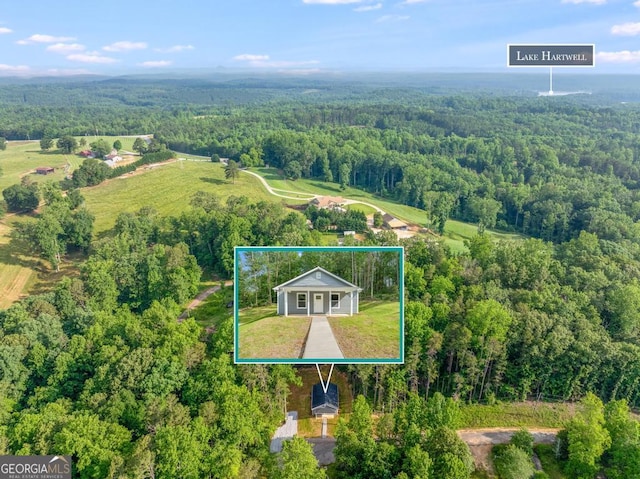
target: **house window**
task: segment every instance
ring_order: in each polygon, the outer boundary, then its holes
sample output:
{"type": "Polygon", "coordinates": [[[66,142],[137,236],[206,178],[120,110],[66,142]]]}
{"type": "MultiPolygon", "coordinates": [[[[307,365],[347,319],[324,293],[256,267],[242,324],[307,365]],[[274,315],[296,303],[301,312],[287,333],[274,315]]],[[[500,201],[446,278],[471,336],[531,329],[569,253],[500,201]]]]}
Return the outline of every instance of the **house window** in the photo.
{"type": "Polygon", "coordinates": [[[331,307],[334,308],[340,308],[340,295],[338,294],[332,293],[331,296],[331,307]]]}
{"type": "Polygon", "coordinates": [[[316,272],[315,276],[317,280],[318,279],[321,279],[321,272],[316,272]]]}
{"type": "Polygon", "coordinates": [[[298,293],[297,296],[297,308],[300,309],[306,309],[307,307],[307,297],[306,293],[298,293]]]}

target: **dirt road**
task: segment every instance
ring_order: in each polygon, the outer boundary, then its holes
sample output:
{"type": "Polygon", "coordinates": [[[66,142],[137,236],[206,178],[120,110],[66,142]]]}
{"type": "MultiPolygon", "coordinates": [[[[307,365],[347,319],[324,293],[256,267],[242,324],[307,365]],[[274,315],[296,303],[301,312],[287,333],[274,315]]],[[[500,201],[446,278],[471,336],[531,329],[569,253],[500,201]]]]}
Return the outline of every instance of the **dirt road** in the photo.
{"type": "MultiPolygon", "coordinates": [[[[179,316],[178,321],[182,321],[188,317],[190,311],[196,308],[212,294],[219,290],[220,290],[220,284],[207,289],[198,294],[194,300],[188,305],[186,310],[179,316]]],[[[224,283],[225,287],[233,284],[233,280],[229,280],[224,283]]]]}

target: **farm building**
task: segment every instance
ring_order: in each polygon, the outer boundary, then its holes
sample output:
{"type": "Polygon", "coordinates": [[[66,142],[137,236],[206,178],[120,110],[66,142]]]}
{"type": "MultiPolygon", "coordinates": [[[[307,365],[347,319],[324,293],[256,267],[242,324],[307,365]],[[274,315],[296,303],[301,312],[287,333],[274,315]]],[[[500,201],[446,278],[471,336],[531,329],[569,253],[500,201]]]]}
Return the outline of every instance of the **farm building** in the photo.
{"type": "Polygon", "coordinates": [[[84,157],[87,158],[93,158],[95,157],[94,153],[90,150],[84,150],[79,153],[79,154],[84,157]]]}
{"type": "Polygon", "coordinates": [[[337,385],[333,383],[329,383],[326,392],[325,392],[321,383],[317,383],[312,387],[311,400],[311,412],[316,417],[326,415],[333,415],[338,414],[339,406],[339,394],[337,385]]]}
{"type": "Polygon", "coordinates": [[[55,172],[55,169],[52,167],[40,167],[36,168],[36,174],[47,175],[55,172]]]}
{"type": "Polygon", "coordinates": [[[359,312],[359,294],[363,289],[331,273],[320,267],[317,267],[273,288],[277,295],[277,309],[278,315],[303,315],[310,316],[314,314],[326,315],[345,314],[352,315],[359,312]]]}
{"type": "Polygon", "coordinates": [[[407,230],[407,224],[387,213],[383,215],[383,221],[385,225],[389,228],[393,230],[407,230]]]}

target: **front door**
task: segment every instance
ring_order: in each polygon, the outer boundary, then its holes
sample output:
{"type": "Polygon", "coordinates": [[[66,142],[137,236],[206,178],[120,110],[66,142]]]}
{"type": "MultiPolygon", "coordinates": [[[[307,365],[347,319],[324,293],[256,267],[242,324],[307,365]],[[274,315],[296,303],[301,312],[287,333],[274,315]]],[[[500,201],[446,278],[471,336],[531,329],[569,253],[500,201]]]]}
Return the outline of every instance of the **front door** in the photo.
{"type": "Polygon", "coordinates": [[[314,293],[313,298],[314,296],[313,307],[313,313],[315,314],[320,313],[324,313],[323,306],[323,294],[314,293]]]}

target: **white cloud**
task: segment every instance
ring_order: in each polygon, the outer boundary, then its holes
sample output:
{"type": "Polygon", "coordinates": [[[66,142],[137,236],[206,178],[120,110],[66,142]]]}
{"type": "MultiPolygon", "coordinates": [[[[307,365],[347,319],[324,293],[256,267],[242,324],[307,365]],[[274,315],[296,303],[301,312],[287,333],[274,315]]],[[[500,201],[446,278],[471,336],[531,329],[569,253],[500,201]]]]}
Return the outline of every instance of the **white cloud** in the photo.
{"type": "Polygon", "coordinates": [[[146,49],[148,45],[144,42],[119,41],[103,47],[103,50],[110,52],[117,52],[146,49]]]}
{"type": "Polygon", "coordinates": [[[607,0],[562,0],[561,3],[580,4],[585,3],[599,5],[607,3],[607,0]]]}
{"type": "Polygon", "coordinates": [[[12,75],[19,75],[29,73],[30,69],[27,65],[20,65],[16,66],[4,64],[0,64],[0,74],[7,75],[5,74],[12,75]]]}
{"type": "Polygon", "coordinates": [[[378,4],[369,5],[365,5],[352,9],[356,12],[364,12],[376,10],[377,10],[383,7],[382,3],[376,3],[378,4]]]}
{"type": "Polygon", "coordinates": [[[58,37],[49,35],[41,34],[34,34],[26,39],[17,41],[16,43],[22,45],[26,45],[36,43],[62,43],[77,40],[73,37],[58,37]]]}
{"type": "Polygon", "coordinates": [[[158,61],[147,61],[137,64],[141,66],[153,68],[154,67],[163,67],[168,66],[172,64],[172,61],[164,60],[160,60],[158,61]]]}
{"type": "Polygon", "coordinates": [[[12,30],[8,28],[4,27],[0,27],[0,34],[5,34],[12,33],[12,30]]]}
{"type": "Polygon", "coordinates": [[[176,53],[181,52],[187,50],[192,50],[195,48],[191,45],[174,45],[174,46],[167,48],[164,49],[160,48],[155,49],[156,51],[166,53],[176,53]]]}
{"type": "Polygon", "coordinates": [[[618,25],[614,25],[611,29],[611,33],[615,35],[620,35],[631,36],[640,35],[640,22],[634,23],[631,22],[618,25]]]}
{"type": "Polygon", "coordinates": [[[349,4],[360,3],[363,1],[361,0],[303,0],[303,3],[308,4],[323,4],[332,5],[349,4]]]}
{"type": "Polygon", "coordinates": [[[376,20],[376,23],[381,23],[396,22],[405,21],[407,20],[411,17],[407,15],[402,15],[393,14],[389,15],[384,15],[380,17],[376,20]]]}
{"type": "Polygon", "coordinates": [[[81,62],[85,63],[102,64],[114,63],[118,60],[108,57],[102,56],[94,52],[88,52],[86,53],[69,55],[66,57],[68,60],[81,62]]]}
{"type": "Polygon", "coordinates": [[[403,5],[410,5],[414,4],[425,3],[430,0],[405,0],[400,4],[403,5]]]}
{"type": "Polygon", "coordinates": [[[599,61],[613,63],[636,63],[640,62],[640,50],[634,51],[622,50],[624,51],[610,52],[600,52],[596,53],[596,59],[599,61]]]}
{"type": "Polygon", "coordinates": [[[638,0],[634,2],[633,5],[639,8],[640,8],[640,0],[638,0]]]}
{"type": "Polygon", "coordinates": [[[264,61],[269,60],[269,55],[244,54],[243,54],[233,57],[233,60],[240,61],[264,61]]]}
{"type": "Polygon", "coordinates": [[[75,44],[57,43],[48,46],[45,50],[49,51],[62,54],[70,54],[74,52],[79,52],[85,50],[85,46],[80,44],[75,44]]]}

